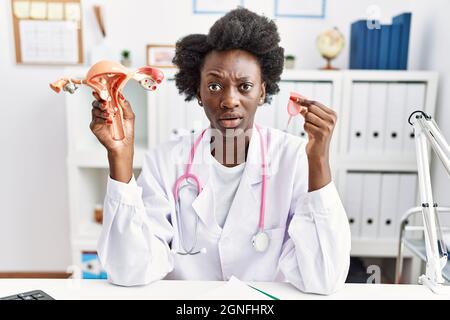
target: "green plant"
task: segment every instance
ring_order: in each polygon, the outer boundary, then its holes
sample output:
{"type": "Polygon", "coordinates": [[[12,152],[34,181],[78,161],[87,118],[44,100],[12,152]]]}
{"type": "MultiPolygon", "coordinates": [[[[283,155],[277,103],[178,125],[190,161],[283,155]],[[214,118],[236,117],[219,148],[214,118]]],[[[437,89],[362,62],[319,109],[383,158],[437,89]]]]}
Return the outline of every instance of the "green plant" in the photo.
{"type": "Polygon", "coordinates": [[[122,58],[127,59],[130,57],[130,51],[128,50],[124,50],[121,52],[122,58]]]}
{"type": "Polygon", "coordinates": [[[285,58],[287,60],[295,60],[295,56],[293,55],[286,55],[285,58]]]}

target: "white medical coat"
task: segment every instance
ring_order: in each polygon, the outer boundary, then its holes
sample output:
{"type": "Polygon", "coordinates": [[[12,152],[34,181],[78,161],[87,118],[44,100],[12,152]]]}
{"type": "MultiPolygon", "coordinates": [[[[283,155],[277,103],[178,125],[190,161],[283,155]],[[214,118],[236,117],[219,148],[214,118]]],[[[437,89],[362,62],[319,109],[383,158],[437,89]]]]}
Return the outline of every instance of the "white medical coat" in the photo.
{"type": "Polygon", "coordinates": [[[323,294],[329,294],[340,288],[345,281],[349,267],[351,240],[348,219],[333,181],[319,190],[308,192],[308,160],[305,152],[306,140],[275,129],[262,127],[262,132],[269,139],[265,221],[265,231],[270,237],[270,244],[266,252],[256,252],[252,244],[252,238],[258,230],[262,180],[260,136],[254,128],[248,151],[246,166],[223,229],[215,221],[213,187],[208,179],[210,167],[207,154],[210,150],[210,133],[208,129],[199,145],[193,161],[192,172],[198,176],[204,187],[198,197],[194,186],[184,189],[181,195],[181,209],[182,231],[185,247],[190,248],[195,238],[195,221],[198,216],[197,241],[196,250],[203,249],[204,253],[193,255],[180,255],[175,252],[181,249],[173,190],[175,180],[184,173],[191,146],[197,135],[186,136],[153,149],[146,154],[141,173],[136,183],[134,178],[127,184],[108,179],[104,208],[103,228],[98,244],[99,258],[112,283],[127,286],[146,284],[161,279],[212,280],[227,280],[233,275],[244,281],[288,281],[302,291],[323,294]]]}

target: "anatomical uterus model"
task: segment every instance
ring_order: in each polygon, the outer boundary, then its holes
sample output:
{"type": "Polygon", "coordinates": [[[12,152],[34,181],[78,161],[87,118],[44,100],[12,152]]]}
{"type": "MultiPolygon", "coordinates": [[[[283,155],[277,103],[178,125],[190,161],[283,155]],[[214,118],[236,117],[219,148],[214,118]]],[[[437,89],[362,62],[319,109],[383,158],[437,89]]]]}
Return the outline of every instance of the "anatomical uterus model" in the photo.
{"type": "Polygon", "coordinates": [[[119,99],[123,96],[121,92],[127,82],[131,79],[138,81],[143,88],[150,91],[155,91],[164,78],[164,74],[158,69],[147,66],[142,67],[133,72],[117,62],[104,60],[93,65],[88,71],[85,79],[62,78],[50,84],[51,88],[58,93],[62,90],[73,94],[80,85],[89,85],[107,105],[103,108],[112,116],[112,123],[111,127],[113,140],[123,140],[126,136],[123,120],[123,111],[125,99],[119,99]]]}

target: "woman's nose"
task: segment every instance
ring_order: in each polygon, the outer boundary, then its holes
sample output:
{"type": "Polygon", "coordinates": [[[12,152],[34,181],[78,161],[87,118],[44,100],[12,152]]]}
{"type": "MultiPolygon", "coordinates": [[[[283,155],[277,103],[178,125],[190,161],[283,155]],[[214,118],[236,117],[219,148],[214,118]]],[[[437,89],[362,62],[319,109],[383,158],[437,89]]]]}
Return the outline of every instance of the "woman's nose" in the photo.
{"type": "Polygon", "coordinates": [[[237,92],[235,90],[231,89],[228,89],[224,94],[222,98],[221,105],[222,108],[233,109],[237,107],[239,107],[240,103],[239,97],[237,92]]]}

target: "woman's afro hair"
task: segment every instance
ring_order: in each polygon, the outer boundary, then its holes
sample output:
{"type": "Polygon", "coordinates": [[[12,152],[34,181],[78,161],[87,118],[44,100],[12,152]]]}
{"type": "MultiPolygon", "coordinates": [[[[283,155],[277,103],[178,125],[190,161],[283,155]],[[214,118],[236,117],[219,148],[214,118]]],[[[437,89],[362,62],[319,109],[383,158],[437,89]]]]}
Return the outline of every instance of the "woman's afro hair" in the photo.
{"type": "Polygon", "coordinates": [[[200,84],[200,75],[204,59],[207,54],[214,50],[223,51],[221,50],[238,49],[248,51],[257,57],[261,68],[262,79],[266,84],[266,95],[265,102],[271,102],[271,96],[279,92],[278,81],[283,70],[284,58],[284,49],[279,46],[280,39],[276,24],[267,18],[244,8],[238,8],[231,11],[214,23],[207,35],[201,34],[193,34],[185,36],[176,43],[176,51],[172,62],[180,69],[175,76],[176,84],[180,94],[184,94],[186,102],[196,98],[200,84]]]}

